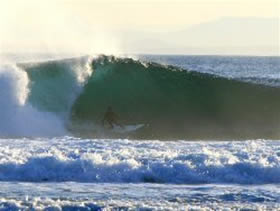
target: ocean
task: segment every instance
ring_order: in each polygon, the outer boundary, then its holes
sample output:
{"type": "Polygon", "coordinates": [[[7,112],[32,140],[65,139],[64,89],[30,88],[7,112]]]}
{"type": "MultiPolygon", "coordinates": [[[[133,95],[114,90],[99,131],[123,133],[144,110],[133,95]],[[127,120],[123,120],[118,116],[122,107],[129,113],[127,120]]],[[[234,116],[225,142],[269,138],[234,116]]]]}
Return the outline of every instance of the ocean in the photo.
{"type": "Polygon", "coordinates": [[[280,57],[229,56],[197,56],[153,55],[113,56],[99,55],[71,56],[38,54],[34,55],[1,55],[0,79],[0,210],[175,210],[280,210],[280,57]],[[124,125],[144,125],[135,131],[119,132],[102,126],[102,119],[109,105],[119,117],[119,121],[124,125]]]}

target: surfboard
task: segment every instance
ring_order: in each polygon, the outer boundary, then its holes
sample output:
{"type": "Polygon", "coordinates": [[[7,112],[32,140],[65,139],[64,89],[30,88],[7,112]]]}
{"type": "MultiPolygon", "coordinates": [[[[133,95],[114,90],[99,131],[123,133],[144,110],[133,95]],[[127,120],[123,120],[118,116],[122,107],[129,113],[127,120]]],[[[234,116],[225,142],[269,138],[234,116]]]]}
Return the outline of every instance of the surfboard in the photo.
{"type": "Polygon", "coordinates": [[[115,124],[113,129],[110,129],[114,132],[119,133],[126,133],[133,132],[145,126],[145,124],[137,124],[133,125],[124,125],[123,127],[116,125],[115,124]]]}

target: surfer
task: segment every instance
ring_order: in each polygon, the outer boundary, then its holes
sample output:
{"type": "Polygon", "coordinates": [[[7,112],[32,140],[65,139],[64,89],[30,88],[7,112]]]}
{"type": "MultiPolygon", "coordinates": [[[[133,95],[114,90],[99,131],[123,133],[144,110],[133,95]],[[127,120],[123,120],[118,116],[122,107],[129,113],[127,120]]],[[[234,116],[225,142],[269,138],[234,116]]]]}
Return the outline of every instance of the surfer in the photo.
{"type": "Polygon", "coordinates": [[[109,124],[110,129],[113,129],[114,127],[114,125],[119,125],[117,126],[124,127],[119,123],[118,118],[119,120],[118,116],[113,110],[111,106],[110,105],[107,109],[106,114],[105,112],[104,117],[102,121],[103,126],[105,126],[105,123],[109,124]]]}

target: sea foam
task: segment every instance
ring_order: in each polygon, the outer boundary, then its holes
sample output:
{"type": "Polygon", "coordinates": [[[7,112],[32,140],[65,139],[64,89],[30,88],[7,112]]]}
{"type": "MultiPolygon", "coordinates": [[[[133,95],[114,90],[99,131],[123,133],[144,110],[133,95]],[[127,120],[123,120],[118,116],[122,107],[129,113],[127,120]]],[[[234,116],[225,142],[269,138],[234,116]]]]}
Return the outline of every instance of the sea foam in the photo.
{"type": "Polygon", "coordinates": [[[63,124],[54,114],[47,112],[36,110],[32,105],[27,102],[28,96],[30,91],[29,88],[30,81],[25,71],[15,65],[10,65],[6,64],[0,66],[0,114],[1,118],[0,125],[0,136],[53,136],[65,134],[65,129],[63,124]]]}
{"type": "Polygon", "coordinates": [[[89,182],[102,183],[106,182],[113,183],[144,183],[203,184],[213,183],[244,184],[276,184],[280,182],[280,147],[279,142],[267,141],[219,142],[196,142],[176,141],[172,142],[150,141],[106,140],[77,139],[68,137],[44,140],[40,139],[34,140],[30,139],[12,140],[5,139],[0,141],[0,181],[28,181],[33,182],[48,181],[57,182],[66,181],[89,182]]]}

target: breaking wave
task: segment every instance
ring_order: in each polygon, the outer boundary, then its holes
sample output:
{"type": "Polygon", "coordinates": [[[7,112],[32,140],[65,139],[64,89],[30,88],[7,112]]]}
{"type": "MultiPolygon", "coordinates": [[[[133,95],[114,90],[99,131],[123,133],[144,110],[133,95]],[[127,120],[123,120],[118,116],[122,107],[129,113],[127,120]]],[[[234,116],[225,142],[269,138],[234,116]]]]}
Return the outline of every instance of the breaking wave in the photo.
{"type": "MultiPolygon", "coordinates": [[[[51,116],[59,121],[71,133],[82,136],[99,137],[114,137],[176,139],[212,139],[236,138],[240,139],[249,138],[269,138],[276,139],[280,137],[280,88],[267,86],[260,84],[239,81],[205,73],[194,72],[175,67],[149,62],[145,63],[128,58],[118,58],[111,56],[99,56],[95,58],[85,56],[85,57],[37,63],[19,64],[15,67],[21,70],[16,73],[25,75],[26,84],[22,85],[19,80],[9,79],[11,93],[17,93],[15,86],[25,87],[24,107],[30,107],[42,116],[44,121],[51,116]],[[118,113],[123,124],[145,124],[145,127],[133,133],[122,135],[110,133],[106,133],[100,129],[100,123],[106,109],[110,104],[117,114],[118,113]]],[[[2,108],[5,114],[10,108],[2,108]]],[[[20,117],[19,119],[26,121],[27,117],[20,117]]],[[[0,80],[9,80],[0,76],[0,80]]],[[[20,95],[15,97],[20,100],[20,95]]],[[[28,112],[27,116],[33,116],[28,112]]],[[[56,126],[52,128],[60,128],[56,126]]]]}

